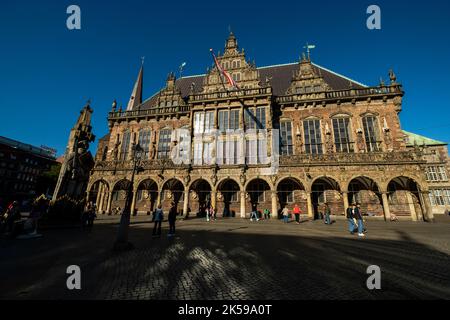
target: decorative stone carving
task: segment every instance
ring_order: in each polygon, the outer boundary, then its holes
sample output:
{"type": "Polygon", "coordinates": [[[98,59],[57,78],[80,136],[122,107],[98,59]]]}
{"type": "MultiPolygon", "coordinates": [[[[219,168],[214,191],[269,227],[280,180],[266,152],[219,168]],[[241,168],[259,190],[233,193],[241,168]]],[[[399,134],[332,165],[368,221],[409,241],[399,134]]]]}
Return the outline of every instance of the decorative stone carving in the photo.
{"type": "Polygon", "coordinates": [[[240,175],[240,181],[242,185],[245,185],[246,179],[245,171],[246,170],[242,169],[240,175]]]}

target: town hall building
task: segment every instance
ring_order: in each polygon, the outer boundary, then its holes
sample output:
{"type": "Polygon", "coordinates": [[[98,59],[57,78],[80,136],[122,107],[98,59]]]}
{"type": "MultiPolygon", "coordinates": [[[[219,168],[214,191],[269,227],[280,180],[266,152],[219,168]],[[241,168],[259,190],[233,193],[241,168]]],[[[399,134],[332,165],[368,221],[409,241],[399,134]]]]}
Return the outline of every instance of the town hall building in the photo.
{"type": "Polygon", "coordinates": [[[408,142],[408,133],[402,130],[399,119],[404,92],[393,71],[389,71],[389,80],[370,87],[311,62],[309,54],[304,56],[296,63],[259,67],[247,60],[244,50],[240,50],[235,36],[230,32],[223,54],[217,54],[218,65],[230,74],[237,86],[230,86],[216,65],[211,66],[204,75],[176,78],[174,74],[169,74],[164,88],[146,100],[142,99],[144,71],[142,66],[126,109],[118,108],[115,101],[108,116],[109,133],[99,141],[95,164],[90,176],[87,193],[90,201],[96,202],[98,211],[107,214],[119,207],[124,207],[135,161],[134,146],[139,145],[143,152],[134,178],[131,211],[135,214],[150,214],[159,203],[167,211],[172,201],[176,203],[180,215],[194,217],[203,215],[206,206],[213,205],[219,217],[248,218],[252,210],[269,209],[274,217],[286,206],[290,209],[297,203],[305,216],[316,219],[327,202],[335,216],[343,216],[346,208],[354,202],[359,202],[365,215],[389,221],[392,216],[415,221],[432,221],[433,215],[429,183],[426,171],[427,161],[424,149],[408,142]],[[174,161],[173,155],[190,158],[187,162],[174,161]]]}

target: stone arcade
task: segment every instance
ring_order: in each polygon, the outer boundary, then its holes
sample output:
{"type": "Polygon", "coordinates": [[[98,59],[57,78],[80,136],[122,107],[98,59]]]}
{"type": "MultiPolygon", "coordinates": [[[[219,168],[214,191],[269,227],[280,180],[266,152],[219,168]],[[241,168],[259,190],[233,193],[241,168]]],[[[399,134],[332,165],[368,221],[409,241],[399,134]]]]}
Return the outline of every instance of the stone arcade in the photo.
{"type": "Polygon", "coordinates": [[[406,136],[398,122],[404,93],[393,72],[389,72],[390,83],[369,87],[317,65],[304,55],[299,63],[259,67],[248,61],[243,50],[239,50],[235,36],[231,33],[226,41],[224,54],[218,56],[218,61],[233,77],[242,90],[224,89],[216,66],[210,67],[205,75],[177,78],[170,73],[165,87],[144,102],[142,98],[143,71],[142,67],[126,110],[118,109],[116,102],[108,116],[109,133],[99,141],[95,166],[91,173],[86,196],[96,202],[100,213],[110,213],[114,207],[123,207],[132,167],[132,144],[138,142],[144,150],[143,171],[136,175],[133,191],[132,211],[136,214],[149,214],[160,202],[166,211],[172,200],[177,203],[180,214],[194,216],[202,215],[209,201],[217,208],[218,216],[237,217],[249,217],[253,205],[260,211],[267,208],[272,212],[279,212],[286,204],[290,209],[297,202],[304,213],[315,218],[325,202],[329,203],[333,214],[344,216],[344,210],[353,201],[361,202],[363,213],[389,221],[391,214],[415,221],[433,221],[425,169],[426,162],[420,149],[407,147],[406,136]],[[280,163],[278,174],[269,176],[261,175],[261,151],[270,156],[275,146],[257,135],[251,139],[247,136],[243,148],[236,137],[231,143],[214,143],[204,135],[215,128],[224,136],[228,130],[266,129],[270,137],[274,129],[279,129],[280,135],[279,147],[280,163]],[[192,163],[188,165],[175,165],[169,158],[171,150],[184,137],[177,137],[172,133],[179,128],[190,129],[192,163]]]}

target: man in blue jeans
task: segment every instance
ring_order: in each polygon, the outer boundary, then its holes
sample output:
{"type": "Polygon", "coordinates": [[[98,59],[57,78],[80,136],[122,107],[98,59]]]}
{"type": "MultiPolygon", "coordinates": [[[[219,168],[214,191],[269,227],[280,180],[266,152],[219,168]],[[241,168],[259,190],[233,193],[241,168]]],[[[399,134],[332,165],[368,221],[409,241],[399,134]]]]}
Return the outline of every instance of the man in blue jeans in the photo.
{"type": "Polygon", "coordinates": [[[356,227],[353,220],[356,207],[356,205],[354,202],[348,209],[347,207],[346,215],[347,221],[348,219],[349,228],[349,232],[352,234],[354,234],[354,231],[356,227]]]}
{"type": "Polygon", "coordinates": [[[360,209],[360,205],[358,203],[354,211],[354,217],[357,221],[358,225],[358,235],[359,237],[363,237],[365,236],[364,232],[365,230],[363,222],[362,214],[360,209]]]}

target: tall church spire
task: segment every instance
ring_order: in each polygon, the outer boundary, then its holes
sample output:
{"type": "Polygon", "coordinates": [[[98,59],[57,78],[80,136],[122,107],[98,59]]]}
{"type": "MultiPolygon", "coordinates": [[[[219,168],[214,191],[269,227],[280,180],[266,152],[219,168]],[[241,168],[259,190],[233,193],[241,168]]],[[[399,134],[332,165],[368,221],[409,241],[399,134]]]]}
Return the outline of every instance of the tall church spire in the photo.
{"type": "Polygon", "coordinates": [[[143,71],[144,71],[143,67],[143,63],[142,63],[138,76],[138,77],[134,86],[130,99],[126,110],[129,111],[133,110],[136,107],[142,103],[142,98],[143,78],[143,71]]]}

